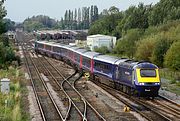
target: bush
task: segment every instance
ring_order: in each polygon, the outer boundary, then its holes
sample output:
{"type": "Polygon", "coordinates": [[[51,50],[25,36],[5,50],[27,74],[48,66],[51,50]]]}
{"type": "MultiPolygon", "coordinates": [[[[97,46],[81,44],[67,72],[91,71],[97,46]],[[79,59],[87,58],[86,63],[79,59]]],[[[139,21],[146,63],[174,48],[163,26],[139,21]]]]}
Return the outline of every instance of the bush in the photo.
{"type": "Polygon", "coordinates": [[[164,64],[165,66],[174,70],[178,70],[179,72],[180,68],[180,51],[179,53],[180,47],[180,41],[176,42],[175,41],[167,52],[165,56],[165,60],[164,64]]]}
{"type": "Polygon", "coordinates": [[[154,48],[152,56],[151,61],[161,67],[163,67],[164,57],[164,56],[169,48],[171,44],[170,40],[168,40],[168,38],[162,34],[163,35],[159,35],[157,39],[157,42],[154,48]]]}
{"type": "Polygon", "coordinates": [[[152,55],[156,41],[154,40],[156,40],[154,36],[150,36],[152,37],[146,38],[141,40],[136,43],[137,48],[135,56],[137,60],[145,60],[150,61],[150,59],[152,56],[152,55]]]}
{"type": "Polygon", "coordinates": [[[136,48],[136,44],[135,44],[141,37],[143,33],[144,32],[140,29],[130,29],[132,30],[128,30],[126,34],[124,35],[123,39],[120,39],[117,44],[115,48],[115,51],[118,53],[123,54],[129,57],[129,58],[133,58],[135,54],[136,48]]]}
{"type": "Polygon", "coordinates": [[[8,38],[5,36],[0,36],[0,68],[7,69],[8,69],[8,68],[12,63],[13,61],[17,61],[20,66],[20,58],[16,57],[15,54],[15,53],[12,47],[10,46],[8,38]]]}
{"type": "Polygon", "coordinates": [[[109,51],[107,47],[105,46],[103,46],[99,48],[94,48],[95,51],[103,54],[109,53],[109,51]]]}

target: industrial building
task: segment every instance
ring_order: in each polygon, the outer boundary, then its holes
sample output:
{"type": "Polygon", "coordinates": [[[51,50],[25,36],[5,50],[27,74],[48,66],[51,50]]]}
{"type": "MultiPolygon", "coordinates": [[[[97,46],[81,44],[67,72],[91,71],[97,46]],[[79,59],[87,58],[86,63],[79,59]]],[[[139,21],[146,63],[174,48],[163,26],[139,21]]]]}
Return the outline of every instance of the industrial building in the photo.
{"type": "Polygon", "coordinates": [[[95,35],[92,35],[87,37],[87,47],[92,51],[94,51],[94,48],[99,48],[103,46],[105,46],[110,50],[112,50],[112,47],[113,49],[116,43],[116,37],[112,36],[103,35],[99,34],[95,35]]]}
{"type": "Polygon", "coordinates": [[[52,40],[56,40],[56,42],[62,43],[64,44],[75,43],[75,40],[80,40],[85,41],[87,37],[87,32],[79,30],[50,30],[52,31],[48,30],[43,30],[45,31],[40,31],[34,32],[34,34],[38,41],[39,40],[49,40],[47,41],[52,40]]]}

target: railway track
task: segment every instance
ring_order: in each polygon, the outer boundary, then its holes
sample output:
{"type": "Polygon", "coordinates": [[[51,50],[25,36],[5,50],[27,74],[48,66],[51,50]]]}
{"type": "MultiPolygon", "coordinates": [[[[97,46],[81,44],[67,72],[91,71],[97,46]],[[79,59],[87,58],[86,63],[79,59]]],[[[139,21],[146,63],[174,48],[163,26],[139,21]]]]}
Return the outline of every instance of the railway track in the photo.
{"type": "Polygon", "coordinates": [[[148,100],[146,101],[147,103],[155,108],[160,111],[163,115],[168,115],[166,116],[173,120],[180,120],[180,105],[164,97],[159,95],[160,96],[153,100],[148,100]]]}
{"type": "MultiPolygon", "coordinates": [[[[100,120],[101,121],[105,121],[105,120],[95,108],[80,94],[76,89],[74,85],[75,85],[75,82],[82,76],[81,72],[80,74],[75,74],[74,77],[68,78],[64,77],[64,74],[63,74],[55,67],[54,66],[51,62],[47,60],[46,66],[48,64],[50,64],[53,69],[56,70],[57,73],[62,76],[64,80],[63,81],[61,84],[62,89],[66,92],[66,95],[70,98],[73,105],[75,107],[79,114],[82,118],[82,120],[87,121],[85,120],[91,121],[92,118],[92,121],[96,120],[96,121],[100,120]],[[90,115],[91,113],[91,117],[90,115]]],[[[50,70],[53,72],[55,71],[50,70]]]]}
{"type": "Polygon", "coordinates": [[[107,86],[107,85],[102,84],[95,82],[94,83],[99,86],[106,91],[116,98],[120,101],[124,103],[127,106],[131,108],[129,109],[136,111],[138,113],[147,120],[150,121],[172,121],[177,119],[173,119],[163,113],[156,108],[145,101],[140,99],[136,97],[130,96],[120,91],[119,91],[107,86]]]}
{"type": "MultiPolygon", "coordinates": [[[[81,76],[81,74],[79,75],[75,73],[70,76],[67,78],[57,70],[56,69],[56,68],[47,61],[46,62],[46,58],[41,57],[40,59],[37,55],[36,57],[38,57],[33,60],[36,61],[37,66],[39,71],[43,73],[50,78],[52,79],[48,82],[50,82],[54,81],[54,84],[50,83],[53,85],[53,88],[56,84],[56,88],[54,89],[58,90],[58,93],[61,89],[66,96],[66,97],[69,101],[69,106],[68,110],[66,114],[62,116],[64,121],[67,120],[82,120],[86,121],[88,116],[89,119],[88,120],[90,119],[94,120],[95,118],[93,118],[92,119],[93,113],[96,118],[96,120],[98,121],[99,120],[105,120],[90,104],[86,101],[85,100],[75,88],[72,83],[69,83],[69,82],[78,80],[81,76]],[[75,78],[74,76],[75,79],[72,79],[74,74],[75,78]],[[76,112],[77,115],[73,115],[76,114],[73,112],[76,112]],[[91,116],[88,115],[89,114],[91,114],[91,116]],[[97,120],[97,116],[98,117],[98,120],[97,120]],[[72,92],[73,90],[73,94],[72,92]]],[[[34,55],[33,53],[32,55],[34,55]]]]}
{"type": "MultiPolygon", "coordinates": [[[[69,97],[68,98],[66,94],[59,83],[59,80],[62,80],[62,77],[59,76],[52,71],[48,65],[44,65],[44,61],[43,59],[45,58],[39,57],[35,59],[35,60],[38,65],[37,65],[39,70],[43,75],[44,73],[44,79],[46,75],[49,78],[47,79],[46,77],[46,83],[49,85],[52,85],[53,89],[52,90],[54,89],[56,93],[56,94],[60,95],[57,97],[62,97],[60,98],[55,97],[57,98],[56,100],[59,100],[64,103],[62,104],[61,104],[58,106],[60,110],[61,111],[63,116],[62,115],[63,121],[66,121],[68,118],[71,107],[72,102],[71,101],[69,97]],[[54,74],[56,75],[53,75],[54,74]]],[[[70,78],[73,74],[69,77],[67,78],[70,78]]],[[[58,104],[59,101],[57,101],[58,104]]],[[[48,87],[51,88],[50,86],[48,87]]]]}
{"type": "Polygon", "coordinates": [[[25,48],[27,48],[23,45],[25,44],[21,45],[23,49],[23,54],[24,52],[26,66],[28,70],[29,74],[31,78],[31,82],[32,86],[35,96],[40,112],[41,116],[43,121],[55,121],[59,120],[59,121],[63,120],[61,112],[59,110],[57,105],[52,97],[52,96],[46,85],[39,72],[36,66],[29,53],[25,48]]]}

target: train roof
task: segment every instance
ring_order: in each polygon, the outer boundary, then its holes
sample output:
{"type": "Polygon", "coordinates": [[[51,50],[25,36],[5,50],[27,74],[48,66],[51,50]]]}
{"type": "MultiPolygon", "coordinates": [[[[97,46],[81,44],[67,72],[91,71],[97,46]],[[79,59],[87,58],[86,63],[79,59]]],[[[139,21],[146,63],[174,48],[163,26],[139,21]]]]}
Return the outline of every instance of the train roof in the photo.
{"type": "Polygon", "coordinates": [[[58,43],[53,43],[52,47],[53,46],[54,47],[67,48],[68,48],[67,45],[58,43]]]}
{"type": "Polygon", "coordinates": [[[75,50],[73,51],[79,54],[81,54],[88,51],[88,50],[80,48],[80,49],[75,50]]]}
{"type": "Polygon", "coordinates": [[[73,51],[79,49],[80,49],[82,48],[75,46],[73,46],[68,49],[73,51]]]}
{"type": "Polygon", "coordinates": [[[56,42],[48,41],[36,41],[37,43],[49,45],[53,46],[55,43],[56,42]]]}
{"type": "Polygon", "coordinates": [[[133,69],[138,63],[138,62],[131,60],[126,60],[126,61],[119,63],[119,65],[127,68],[133,69]]]}
{"type": "Polygon", "coordinates": [[[96,56],[102,54],[100,53],[99,53],[91,51],[88,51],[82,54],[82,55],[89,58],[92,58],[96,56]]]}
{"type": "Polygon", "coordinates": [[[97,60],[109,63],[113,64],[117,62],[120,58],[112,56],[106,55],[99,55],[95,57],[94,56],[94,60],[97,60]]]}
{"type": "Polygon", "coordinates": [[[39,43],[53,46],[57,47],[66,48],[64,49],[74,50],[72,51],[79,49],[81,48],[73,45],[67,45],[55,42],[49,41],[51,42],[47,41],[36,41],[39,43]]]}
{"type": "Polygon", "coordinates": [[[130,59],[124,58],[118,58],[120,59],[116,61],[115,64],[118,65],[121,63],[128,61],[130,59]]]}
{"type": "Polygon", "coordinates": [[[150,62],[146,61],[138,61],[140,62],[133,60],[126,60],[126,61],[119,63],[119,65],[124,67],[127,68],[131,69],[138,68],[158,68],[158,67],[150,62]]]}

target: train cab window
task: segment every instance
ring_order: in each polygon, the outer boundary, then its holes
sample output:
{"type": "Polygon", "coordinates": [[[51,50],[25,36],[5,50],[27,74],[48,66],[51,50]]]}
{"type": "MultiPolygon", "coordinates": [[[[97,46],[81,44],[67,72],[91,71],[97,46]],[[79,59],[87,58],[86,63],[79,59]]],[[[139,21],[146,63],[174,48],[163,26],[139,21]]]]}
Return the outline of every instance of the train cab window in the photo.
{"type": "Polygon", "coordinates": [[[141,77],[156,77],[156,71],[152,69],[141,69],[140,72],[141,77]]]}

